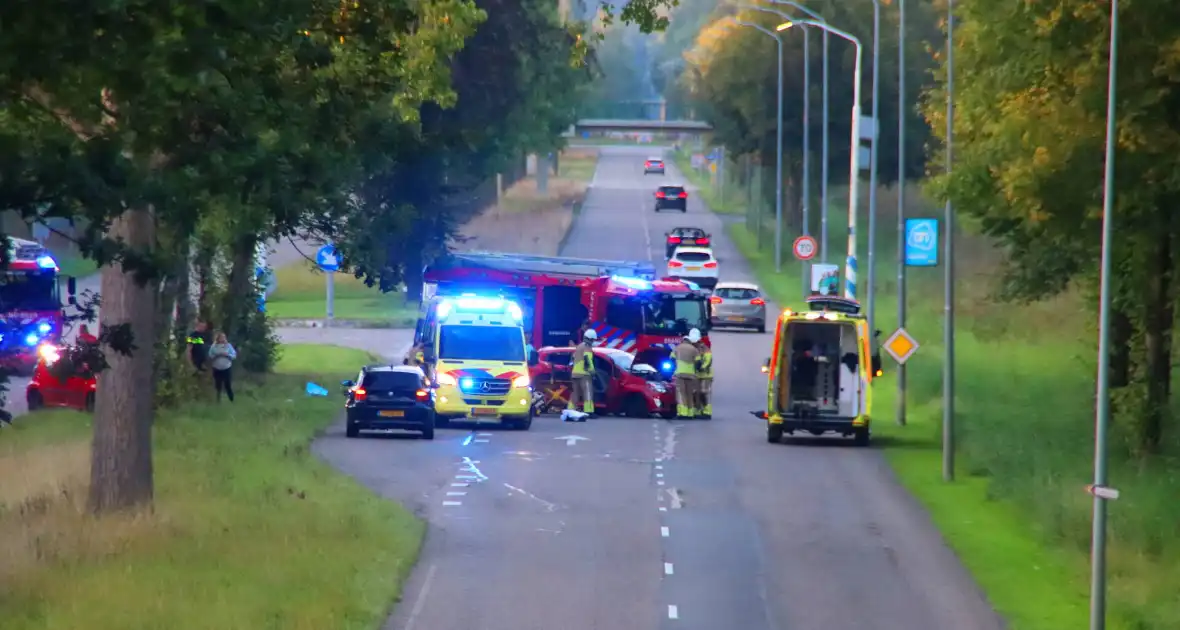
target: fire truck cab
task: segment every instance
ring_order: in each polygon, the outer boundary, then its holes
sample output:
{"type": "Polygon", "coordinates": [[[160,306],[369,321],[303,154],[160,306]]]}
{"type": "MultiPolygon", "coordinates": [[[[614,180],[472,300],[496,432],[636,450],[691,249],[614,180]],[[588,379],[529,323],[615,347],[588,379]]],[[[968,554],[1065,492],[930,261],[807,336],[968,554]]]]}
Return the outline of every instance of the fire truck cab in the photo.
{"type": "Polygon", "coordinates": [[[670,372],[669,357],[673,347],[693,328],[698,328],[708,341],[708,294],[690,282],[669,279],[657,280],[654,266],[649,263],[475,252],[455,253],[425,269],[423,303],[440,296],[456,296],[468,292],[497,294],[520,305],[524,314],[524,328],[532,347],[566,347],[579,338],[584,327],[597,331],[600,347],[623,350],[635,354],[635,363],[646,363],[670,372]]]}
{"type": "Polygon", "coordinates": [[[0,365],[26,375],[30,373],[38,361],[37,348],[43,343],[59,343],[63,336],[64,317],[62,307],[62,289],[64,284],[70,305],[74,303],[76,286],[74,278],[59,276],[57,262],[47,249],[36,242],[9,237],[9,261],[0,274],[0,365]]]}

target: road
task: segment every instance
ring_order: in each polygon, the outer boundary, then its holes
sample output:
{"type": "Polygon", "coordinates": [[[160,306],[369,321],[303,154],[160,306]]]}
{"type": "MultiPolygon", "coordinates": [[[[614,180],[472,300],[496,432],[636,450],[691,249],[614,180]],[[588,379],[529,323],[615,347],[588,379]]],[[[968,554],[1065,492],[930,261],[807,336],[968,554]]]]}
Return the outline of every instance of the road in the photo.
{"type": "MultiPolygon", "coordinates": [[[[855,448],[837,438],[768,445],[762,423],[747,413],[764,405],[765,391],[759,368],[772,340],[769,334],[714,332],[717,373],[714,421],[674,421],[603,418],[583,424],[564,424],[551,417],[540,418],[529,432],[447,429],[431,443],[411,438],[345,439],[339,426],[315,444],[316,453],[383,495],[403,502],[431,524],[422,557],[386,629],[575,630],[663,629],[722,630],[990,630],[1004,627],[919,506],[896,484],[878,449],[855,448]]],[[[662,261],[663,232],[677,225],[700,225],[713,233],[725,279],[752,280],[751,273],[714,214],[691,196],[688,214],[650,212],[651,193],[658,184],[683,182],[670,164],[667,177],[642,175],[642,161],[651,147],[604,147],[590,194],[563,254],[662,261]]]]}

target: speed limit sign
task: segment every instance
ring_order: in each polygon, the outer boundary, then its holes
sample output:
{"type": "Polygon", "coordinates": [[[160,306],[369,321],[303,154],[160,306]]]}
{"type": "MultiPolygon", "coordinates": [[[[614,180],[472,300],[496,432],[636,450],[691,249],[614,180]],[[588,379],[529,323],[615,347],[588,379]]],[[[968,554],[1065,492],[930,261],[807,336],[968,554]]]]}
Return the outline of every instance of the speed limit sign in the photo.
{"type": "Polygon", "coordinates": [[[795,257],[799,260],[804,261],[809,260],[815,257],[818,249],[816,240],[810,236],[800,236],[793,242],[793,252],[795,257]]]}

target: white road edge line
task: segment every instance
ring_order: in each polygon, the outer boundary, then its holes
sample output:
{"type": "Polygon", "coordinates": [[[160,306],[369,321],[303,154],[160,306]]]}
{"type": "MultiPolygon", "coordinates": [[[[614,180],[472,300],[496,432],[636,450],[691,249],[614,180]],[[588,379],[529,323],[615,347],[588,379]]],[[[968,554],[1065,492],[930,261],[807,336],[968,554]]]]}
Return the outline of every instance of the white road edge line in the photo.
{"type": "Polygon", "coordinates": [[[662,526],[664,527],[661,527],[661,536],[666,538],[670,536],[670,531],[669,527],[666,526],[662,526]]]}
{"type": "Polygon", "coordinates": [[[429,595],[437,570],[437,565],[432,563],[424,580],[423,585],[418,594],[413,607],[405,625],[405,630],[413,630],[416,621],[424,608],[427,597],[429,595]]]}
{"type": "Polygon", "coordinates": [[[674,620],[679,619],[679,613],[677,605],[668,605],[668,610],[667,612],[668,618],[674,620]]]}
{"type": "Polygon", "coordinates": [[[665,575],[674,575],[674,568],[672,563],[664,562],[664,571],[665,575]]]}

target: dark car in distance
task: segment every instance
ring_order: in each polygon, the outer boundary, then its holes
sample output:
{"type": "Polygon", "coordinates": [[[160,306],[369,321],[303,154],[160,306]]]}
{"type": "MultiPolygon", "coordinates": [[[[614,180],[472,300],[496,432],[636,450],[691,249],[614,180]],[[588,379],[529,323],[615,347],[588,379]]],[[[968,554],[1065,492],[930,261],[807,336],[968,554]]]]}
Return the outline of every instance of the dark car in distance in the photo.
{"type": "Polygon", "coordinates": [[[435,425],[434,392],[421,368],[413,366],[369,365],[362,369],[355,382],[351,380],[342,381],[346,397],[346,435],[350,438],[358,437],[361,431],[375,431],[398,430],[419,432],[423,439],[433,440],[435,425]]]}
{"type": "Polygon", "coordinates": [[[682,185],[665,185],[658,188],[654,195],[655,199],[655,211],[659,212],[663,210],[678,210],[683,213],[687,213],[687,203],[688,195],[685,189],[682,185]]]}
{"type": "Polygon", "coordinates": [[[676,248],[683,246],[702,247],[711,247],[711,235],[707,233],[702,229],[693,227],[676,227],[666,233],[666,248],[665,259],[670,260],[676,248]]]}

